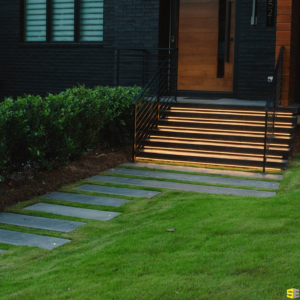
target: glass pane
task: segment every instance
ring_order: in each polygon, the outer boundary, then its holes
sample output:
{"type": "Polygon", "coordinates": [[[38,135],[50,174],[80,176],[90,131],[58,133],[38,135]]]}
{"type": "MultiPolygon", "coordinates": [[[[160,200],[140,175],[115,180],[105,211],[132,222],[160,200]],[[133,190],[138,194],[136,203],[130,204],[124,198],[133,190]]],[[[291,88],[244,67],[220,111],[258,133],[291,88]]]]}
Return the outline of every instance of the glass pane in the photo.
{"type": "Polygon", "coordinates": [[[46,40],[46,0],[26,0],[25,3],[25,41],[26,41],[35,42],[33,41],[41,42],[45,42],[46,40]]]}
{"type": "Polygon", "coordinates": [[[52,41],[74,41],[74,24],[75,4],[75,0],[52,0],[52,41]]]}
{"type": "Polygon", "coordinates": [[[104,5],[103,0],[81,0],[80,3],[80,41],[92,41],[103,42],[103,13],[104,5]]]}

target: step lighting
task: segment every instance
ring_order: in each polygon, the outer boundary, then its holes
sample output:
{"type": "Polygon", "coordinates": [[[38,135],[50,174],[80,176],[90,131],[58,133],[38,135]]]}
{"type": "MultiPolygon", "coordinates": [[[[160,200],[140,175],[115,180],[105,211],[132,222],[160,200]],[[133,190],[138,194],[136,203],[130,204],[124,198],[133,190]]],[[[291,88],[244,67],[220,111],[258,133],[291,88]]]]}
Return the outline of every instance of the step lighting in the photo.
{"type": "MultiPolygon", "coordinates": [[[[252,137],[264,137],[264,132],[244,131],[233,130],[235,131],[228,130],[216,129],[217,130],[213,132],[212,133],[211,128],[206,129],[204,128],[187,128],[190,130],[183,129],[182,127],[170,126],[166,126],[160,125],[159,127],[159,131],[179,132],[194,133],[202,133],[202,132],[206,134],[208,133],[213,134],[217,134],[224,135],[223,131],[224,132],[228,134],[240,136],[250,136],[244,133],[247,133],[252,134],[252,137]]],[[[274,133],[277,135],[276,138],[282,138],[286,139],[291,135],[288,133],[274,133]]]]}
{"type": "MultiPolygon", "coordinates": [[[[165,119],[161,119],[160,122],[170,122],[168,121],[176,122],[181,123],[179,122],[190,123],[197,123],[210,124],[214,124],[219,125],[219,124],[239,126],[258,126],[263,128],[264,130],[265,126],[265,122],[254,121],[234,120],[226,120],[222,119],[222,120],[213,119],[193,118],[183,118],[172,117],[166,116],[165,119]],[[211,122],[214,121],[216,122],[211,122]]],[[[282,128],[291,129],[293,128],[292,123],[279,123],[275,122],[275,128],[282,128]],[[276,126],[280,124],[281,125],[286,125],[284,126],[276,126]]]]}
{"type": "MultiPolygon", "coordinates": [[[[262,169],[262,166],[261,168],[242,165],[222,164],[206,163],[203,162],[199,163],[191,161],[174,160],[168,159],[159,159],[149,158],[137,157],[137,160],[140,161],[148,161],[167,162],[174,163],[189,164],[195,166],[221,166],[237,168],[250,169],[262,169]]],[[[273,171],[281,171],[281,169],[279,168],[266,168],[266,170],[273,171]]]]}
{"type": "MultiPolygon", "coordinates": [[[[217,140],[204,139],[200,139],[186,138],[176,137],[176,139],[178,139],[183,140],[187,142],[192,141],[214,141],[214,142],[217,140]]],[[[153,135],[150,137],[161,138],[162,138],[166,140],[169,139],[174,139],[174,137],[162,136],[153,135]]],[[[248,144],[250,143],[248,142],[231,141],[230,142],[230,143],[243,144],[249,145],[248,144]]],[[[262,143],[255,143],[251,142],[251,144],[262,145],[264,144],[262,143]]],[[[229,141],[223,140],[218,140],[221,142],[227,143],[229,141]]]]}
{"type": "MultiPolygon", "coordinates": [[[[215,142],[217,141],[210,142],[206,140],[204,140],[201,142],[197,142],[186,140],[188,141],[180,140],[176,140],[172,139],[168,140],[164,139],[163,140],[150,138],[150,139],[146,140],[150,142],[167,143],[172,143],[187,144],[200,145],[204,145],[224,147],[236,147],[241,148],[260,149],[264,149],[263,144],[264,143],[259,144],[262,146],[254,146],[248,143],[246,144],[237,144],[227,143],[229,142],[225,140],[223,144],[222,141],[215,142]]],[[[270,150],[279,151],[288,151],[289,149],[290,148],[283,149],[285,148],[282,148],[270,147],[270,150]]]]}
{"type": "MultiPolygon", "coordinates": [[[[202,139],[188,138],[176,137],[177,140],[183,140],[188,142],[191,141],[211,141],[215,142],[217,140],[202,139]]],[[[242,144],[249,145],[249,144],[254,145],[264,145],[264,143],[248,142],[234,141],[230,141],[230,143],[238,144],[242,144]]],[[[152,135],[151,137],[156,138],[167,140],[170,139],[174,139],[174,137],[165,136],[161,135],[163,136],[152,135]]],[[[287,144],[273,144],[273,143],[270,145],[275,146],[289,147],[289,145],[287,144]]],[[[228,141],[222,140],[218,140],[221,142],[228,143],[228,141]]]]}
{"type": "MultiPolygon", "coordinates": [[[[264,156],[259,154],[245,153],[235,152],[215,151],[211,151],[199,150],[191,149],[173,148],[171,149],[163,147],[144,146],[143,150],[147,152],[149,149],[151,152],[155,151],[153,152],[161,151],[158,153],[163,153],[164,151],[168,151],[173,153],[173,151],[183,151],[194,154],[215,154],[230,155],[247,156],[262,157],[264,156]]],[[[269,158],[282,159],[283,159],[283,156],[272,155],[268,155],[269,158]]],[[[183,153],[185,152],[180,152],[183,153]]]]}
{"type": "Polygon", "coordinates": [[[231,114],[239,113],[250,114],[265,115],[265,111],[255,111],[237,110],[233,110],[219,109],[215,109],[193,108],[182,108],[170,107],[172,108],[168,111],[186,112],[202,112],[202,111],[206,113],[214,113],[218,112],[223,113],[233,113],[231,114]]]}
{"type": "MultiPolygon", "coordinates": [[[[253,158],[254,155],[250,153],[248,154],[233,153],[233,155],[224,155],[224,153],[214,152],[204,153],[200,152],[198,153],[193,152],[189,152],[185,149],[177,149],[173,151],[172,150],[152,149],[144,149],[146,150],[141,150],[141,152],[148,153],[169,154],[178,155],[178,151],[180,151],[180,155],[192,156],[203,157],[215,158],[234,159],[238,159],[252,161],[262,161],[263,155],[258,155],[254,157],[253,158]]],[[[278,162],[283,159],[281,158],[283,157],[275,157],[272,159],[268,161],[278,162]]]]}
{"type": "Polygon", "coordinates": [[[218,119],[198,118],[186,118],[182,117],[178,118],[179,117],[174,117],[166,116],[165,119],[166,120],[162,119],[159,121],[163,121],[168,122],[169,120],[173,122],[178,122],[197,123],[217,124],[219,124],[240,125],[255,126],[259,124],[261,124],[261,126],[264,126],[265,122],[261,121],[260,123],[260,121],[234,120],[218,119]],[[246,123],[252,123],[250,124],[244,124],[246,123]]]}
{"type": "MultiPolygon", "coordinates": [[[[220,119],[200,118],[181,117],[177,117],[167,116],[165,118],[160,120],[160,121],[164,121],[168,122],[170,119],[173,123],[175,121],[180,122],[182,121],[190,123],[195,123],[193,122],[189,122],[189,120],[201,121],[201,123],[203,123],[202,121],[216,121],[212,124],[216,124],[214,123],[217,122],[217,124],[221,124],[220,119]]],[[[239,125],[239,123],[243,124],[244,123],[252,123],[253,125],[250,124],[250,126],[257,126],[257,124],[262,124],[260,125],[265,126],[265,121],[261,121],[241,120],[231,120],[221,119],[222,123],[227,124],[229,123],[231,125],[239,125]]],[[[274,124],[276,128],[277,126],[278,125],[282,125],[287,126],[289,127],[284,127],[280,126],[278,127],[287,128],[293,128],[293,123],[275,122],[274,124]]],[[[248,126],[248,124],[245,125],[248,126]]]]}
{"type": "MultiPolygon", "coordinates": [[[[232,110],[216,109],[212,108],[208,109],[200,108],[186,108],[174,107],[174,106],[168,111],[187,112],[202,112],[200,111],[211,113],[221,112],[221,113],[225,112],[227,115],[227,111],[229,113],[235,114],[234,113],[254,114],[261,115],[265,115],[265,111],[256,111],[236,110],[232,110]]],[[[279,117],[284,117],[289,116],[293,117],[294,115],[293,113],[283,112],[276,112],[276,115],[279,117]]]]}

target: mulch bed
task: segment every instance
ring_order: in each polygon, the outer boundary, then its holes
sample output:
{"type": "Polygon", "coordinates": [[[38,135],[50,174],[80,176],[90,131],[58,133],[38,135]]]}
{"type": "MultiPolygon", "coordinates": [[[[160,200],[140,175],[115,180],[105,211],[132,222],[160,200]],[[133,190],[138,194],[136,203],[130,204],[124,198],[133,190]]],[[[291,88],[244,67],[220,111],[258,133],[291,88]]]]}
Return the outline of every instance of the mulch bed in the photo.
{"type": "Polygon", "coordinates": [[[52,192],[56,191],[63,186],[79,181],[114,167],[122,163],[127,162],[132,158],[132,146],[127,146],[117,150],[111,149],[98,149],[82,155],[75,161],[70,161],[68,165],[58,170],[48,171],[41,171],[36,174],[33,170],[28,170],[25,172],[13,174],[12,179],[7,183],[0,183],[0,211],[4,211],[8,207],[22,201],[26,201],[36,196],[40,196],[52,192]]]}
{"type": "Polygon", "coordinates": [[[293,158],[296,154],[300,153],[300,126],[297,126],[294,134],[295,136],[294,144],[293,145],[292,156],[293,158]]]}
{"type": "MultiPolygon", "coordinates": [[[[26,201],[36,196],[40,196],[52,192],[56,191],[61,188],[61,187],[98,174],[111,168],[115,167],[120,164],[131,160],[132,150],[132,146],[126,146],[117,151],[111,148],[94,150],[81,156],[75,161],[69,162],[69,164],[61,169],[52,171],[41,171],[34,177],[34,173],[31,169],[25,172],[13,174],[11,182],[5,183],[0,183],[0,211],[4,211],[8,207],[22,201],[26,201]]],[[[300,126],[297,126],[295,134],[295,139],[293,147],[292,158],[295,154],[300,153],[300,126]]]]}

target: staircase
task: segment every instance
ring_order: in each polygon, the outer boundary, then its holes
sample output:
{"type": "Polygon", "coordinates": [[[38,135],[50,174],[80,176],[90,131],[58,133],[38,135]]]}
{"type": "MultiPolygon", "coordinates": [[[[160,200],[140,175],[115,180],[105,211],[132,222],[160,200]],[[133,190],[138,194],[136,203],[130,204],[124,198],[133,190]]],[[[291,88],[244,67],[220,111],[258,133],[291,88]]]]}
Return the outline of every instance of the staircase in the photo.
{"type": "MultiPolygon", "coordinates": [[[[142,146],[135,151],[135,160],[164,161],[180,163],[194,163],[204,165],[250,168],[262,168],[264,155],[265,127],[265,111],[263,106],[243,106],[185,103],[172,103],[158,122],[158,126],[151,130],[148,135],[142,142],[142,146]]],[[[294,133],[297,123],[298,107],[282,107],[276,108],[275,131],[268,153],[266,165],[266,169],[285,169],[291,152],[294,138],[294,133]]]]}

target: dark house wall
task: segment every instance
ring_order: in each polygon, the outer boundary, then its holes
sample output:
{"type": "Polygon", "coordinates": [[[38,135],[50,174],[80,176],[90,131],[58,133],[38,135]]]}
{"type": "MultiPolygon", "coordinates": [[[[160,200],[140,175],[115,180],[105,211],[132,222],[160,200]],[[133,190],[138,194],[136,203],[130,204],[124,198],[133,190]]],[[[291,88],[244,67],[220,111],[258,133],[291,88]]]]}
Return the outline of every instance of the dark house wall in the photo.
{"type": "Polygon", "coordinates": [[[56,93],[80,83],[90,87],[97,85],[115,85],[116,56],[115,48],[158,48],[158,33],[159,1],[147,0],[132,1],[128,0],[114,0],[104,1],[104,43],[102,47],[96,44],[92,45],[74,44],[69,45],[63,44],[25,44],[21,42],[21,0],[0,0],[0,101],[9,96],[19,96],[23,94],[36,94],[45,95],[49,92],[56,93]]]}
{"type": "MultiPolygon", "coordinates": [[[[102,48],[98,44],[90,45],[74,44],[69,45],[59,44],[40,45],[36,44],[26,45],[21,42],[21,0],[0,0],[0,101],[9,96],[18,96],[24,94],[36,94],[45,95],[49,92],[53,93],[62,91],[79,83],[91,87],[97,85],[114,85],[116,81],[116,48],[158,48],[159,14],[159,0],[106,0],[104,10],[104,43],[102,48]]],[[[266,28],[266,0],[258,0],[258,26],[251,26],[250,21],[252,9],[252,1],[246,0],[237,0],[237,7],[235,69],[234,95],[240,99],[261,100],[266,99],[268,94],[270,85],[267,81],[267,77],[272,75],[275,63],[275,50],[276,28],[266,28]]]]}
{"type": "Polygon", "coordinates": [[[237,44],[236,52],[235,83],[235,89],[237,92],[238,99],[257,100],[266,100],[270,89],[270,85],[267,81],[268,76],[272,76],[274,71],[275,61],[276,27],[276,15],[274,27],[266,27],[266,20],[267,0],[257,0],[257,18],[258,16],[257,26],[251,26],[250,23],[252,12],[252,1],[246,0],[237,0],[236,28],[237,44]]]}

